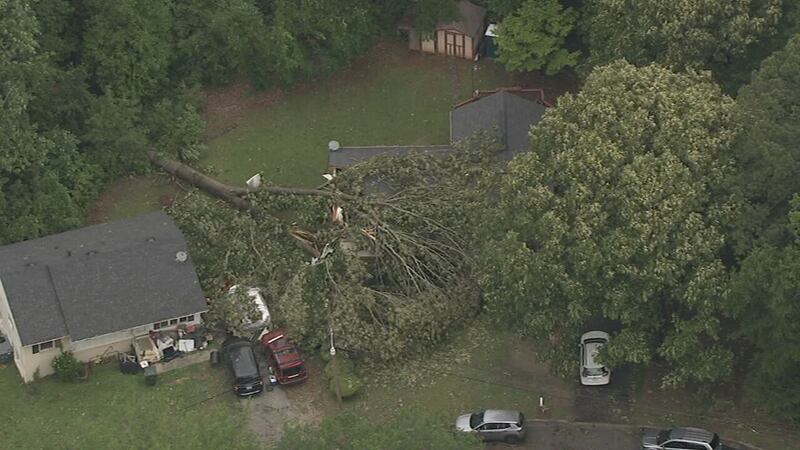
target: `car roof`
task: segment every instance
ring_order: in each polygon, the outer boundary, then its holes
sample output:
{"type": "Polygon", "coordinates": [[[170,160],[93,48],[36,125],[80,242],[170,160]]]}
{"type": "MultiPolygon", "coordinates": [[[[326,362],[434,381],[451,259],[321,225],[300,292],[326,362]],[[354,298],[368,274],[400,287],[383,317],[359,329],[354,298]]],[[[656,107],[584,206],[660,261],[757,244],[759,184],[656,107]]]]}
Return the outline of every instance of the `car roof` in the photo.
{"type": "Polygon", "coordinates": [[[669,439],[674,439],[708,443],[713,439],[714,433],[704,429],[688,427],[681,427],[671,429],[669,439]]]}
{"type": "Polygon", "coordinates": [[[233,370],[237,377],[255,377],[259,375],[259,370],[252,347],[247,343],[241,342],[243,343],[236,343],[227,349],[233,370]]]}
{"type": "Polygon", "coordinates": [[[520,411],[504,410],[484,410],[484,423],[493,422],[517,422],[520,417],[520,411]]]}

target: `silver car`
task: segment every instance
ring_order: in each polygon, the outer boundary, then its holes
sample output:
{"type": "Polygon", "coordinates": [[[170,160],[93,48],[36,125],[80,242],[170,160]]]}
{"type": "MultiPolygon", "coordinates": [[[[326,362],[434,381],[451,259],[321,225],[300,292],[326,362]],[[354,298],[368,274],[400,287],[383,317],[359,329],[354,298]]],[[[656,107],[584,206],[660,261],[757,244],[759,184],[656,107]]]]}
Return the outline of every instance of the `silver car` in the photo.
{"type": "Polygon", "coordinates": [[[486,410],[471,414],[465,414],[458,417],[456,421],[456,428],[461,431],[466,432],[477,433],[483,440],[490,441],[503,441],[509,443],[516,443],[525,439],[526,433],[524,415],[518,411],[504,410],[486,410]]]}
{"type": "Polygon", "coordinates": [[[700,428],[681,427],[670,429],[645,429],[642,440],[642,450],[721,450],[723,447],[717,434],[700,428]]]}
{"type": "Polygon", "coordinates": [[[581,357],[580,379],[582,385],[606,385],[610,383],[611,371],[598,361],[597,357],[601,348],[608,343],[609,339],[608,333],[601,331],[590,331],[582,335],[580,345],[581,357]]]}

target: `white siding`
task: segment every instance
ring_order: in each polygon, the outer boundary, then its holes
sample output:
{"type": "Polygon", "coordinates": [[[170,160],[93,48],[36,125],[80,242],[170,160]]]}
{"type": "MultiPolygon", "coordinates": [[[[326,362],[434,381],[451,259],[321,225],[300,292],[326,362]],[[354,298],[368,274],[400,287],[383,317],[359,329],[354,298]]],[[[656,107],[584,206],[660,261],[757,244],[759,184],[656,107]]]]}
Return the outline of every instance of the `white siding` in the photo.
{"type": "MultiPolygon", "coordinates": [[[[72,351],[77,359],[86,362],[96,361],[108,357],[113,357],[116,353],[129,351],[134,337],[146,334],[153,329],[152,323],[130,329],[73,342],[69,337],[62,338],[57,345],[50,349],[42,350],[38,353],[34,354],[31,346],[22,347],[20,339],[8,304],[6,295],[0,279],[0,331],[10,339],[14,348],[16,365],[24,382],[30,382],[34,380],[34,375],[38,368],[38,375],[42,377],[49,375],[54,372],[51,365],[52,360],[64,350],[72,351]]],[[[196,312],[193,321],[180,323],[186,325],[201,323],[201,312],[196,312]]],[[[163,328],[160,330],[174,330],[178,325],[163,328]]]]}

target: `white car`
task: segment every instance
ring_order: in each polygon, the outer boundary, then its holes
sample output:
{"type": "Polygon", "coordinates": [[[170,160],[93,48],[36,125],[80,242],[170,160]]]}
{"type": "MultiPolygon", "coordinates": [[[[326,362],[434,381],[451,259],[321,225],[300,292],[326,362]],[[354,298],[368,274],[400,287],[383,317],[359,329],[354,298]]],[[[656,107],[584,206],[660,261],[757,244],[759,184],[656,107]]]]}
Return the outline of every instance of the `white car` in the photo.
{"type": "Polygon", "coordinates": [[[598,361],[598,354],[603,345],[607,344],[609,340],[609,334],[602,331],[590,331],[582,335],[580,344],[581,354],[580,356],[581,360],[580,380],[582,385],[606,385],[610,383],[611,371],[598,361]]]}
{"type": "MultiPolygon", "coordinates": [[[[251,298],[260,314],[260,319],[255,321],[249,319],[245,319],[245,329],[249,331],[264,333],[268,331],[271,326],[271,317],[270,313],[259,288],[255,287],[251,287],[246,289],[248,297],[251,298]]],[[[231,294],[235,293],[239,286],[237,285],[233,285],[228,289],[228,293],[231,294]]]]}

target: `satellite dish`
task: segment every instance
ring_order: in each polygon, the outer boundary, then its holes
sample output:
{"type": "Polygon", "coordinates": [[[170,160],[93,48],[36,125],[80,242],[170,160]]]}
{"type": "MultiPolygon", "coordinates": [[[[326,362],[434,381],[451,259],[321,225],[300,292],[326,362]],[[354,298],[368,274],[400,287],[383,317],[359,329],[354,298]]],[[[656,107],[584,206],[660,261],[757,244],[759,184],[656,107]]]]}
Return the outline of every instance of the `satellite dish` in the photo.
{"type": "Polygon", "coordinates": [[[340,149],[340,144],[339,142],[335,140],[331,140],[328,144],[328,147],[330,151],[336,151],[340,149]]]}
{"type": "Polygon", "coordinates": [[[188,258],[188,254],[186,252],[182,251],[178,251],[176,254],[176,261],[181,263],[186,262],[188,258]]]}
{"type": "Polygon", "coordinates": [[[247,186],[252,189],[258,189],[260,186],[262,182],[262,178],[260,173],[258,173],[249,178],[246,182],[247,186]]]}

